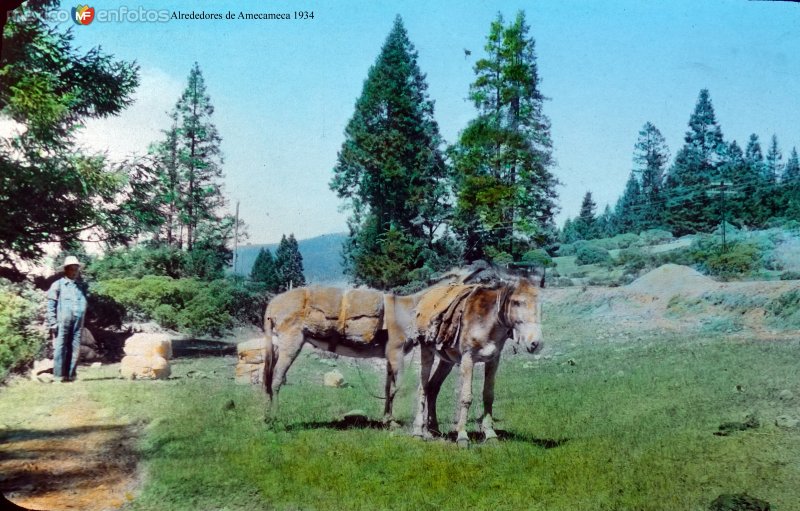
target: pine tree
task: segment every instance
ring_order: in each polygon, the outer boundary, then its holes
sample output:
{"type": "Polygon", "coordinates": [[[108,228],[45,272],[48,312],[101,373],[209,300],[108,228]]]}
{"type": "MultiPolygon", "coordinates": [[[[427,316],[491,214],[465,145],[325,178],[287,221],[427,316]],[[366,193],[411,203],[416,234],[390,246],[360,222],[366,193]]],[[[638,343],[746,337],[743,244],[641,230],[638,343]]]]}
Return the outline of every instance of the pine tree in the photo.
{"type": "Polygon", "coordinates": [[[664,138],[660,131],[651,123],[647,122],[640,131],[636,145],[633,159],[634,163],[634,171],[639,177],[641,185],[642,198],[644,206],[641,213],[641,229],[650,229],[663,227],[664,205],[663,188],[666,169],[669,159],[669,151],[664,138]]]}
{"type": "Polygon", "coordinates": [[[288,238],[283,234],[275,255],[275,267],[278,280],[278,287],[280,291],[284,291],[290,288],[304,286],[306,283],[303,266],[303,259],[300,253],[298,244],[293,233],[288,238]]]}
{"type": "Polygon", "coordinates": [[[520,255],[532,247],[549,243],[553,232],[557,180],[550,171],[553,164],[549,120],[543,112],[544,97],[541,93],[534,39],[528,35],[529,29],[522,11],[512,23],[505,25],[501,14],[491,25],[485,48],[487,56],[477,62],[474,69],[476,78],[470,89],[470,97],[480,113],[461,134],[458,142],[451,150],[455,174],[455,189],[457,197],[456,231],[465,245],[465,258],[470,261],[495,254],[520,255]]]}
{"type": "Polygon", "coordinates": [[[779,148],[777,136],[773,134],[765,160],[765,181],[773,184],[777,183],[783,171],[782,158],[782,154],[779,148]]]}
{"type": "Polygon", "coordinates": [[[639,232],[642,224],[641,215],[644,203],[644,199],[640,184],[635,174],[631,172],[622,196],[619,199],[616,205],[614,215],[614,220],[615,230],[619,233],[639,232]]]}
{"type": "Polygon", "coordinates": [[[609,204],[606,204],[602,214],[596,219],[597,233],[597,237],[602,238],[611,237],[617,234],[614,222],[615,222],[613,213],[609,204]]]}
{"type": "Polygon", "coordinates": [[[559,234],[559,239],[560,243],[565,244],[572,243],[580,239],[581,239],[576,227],[576,222],[569,218],[568,217],[565,221],[564,225],[559,234]]]}
{"type": "Polygon", "coordinates": [[[7,19],[7,10],[19,5],[18,0],[3,5],[0,20],[3,53],[0,62],[0,121],[12,120],[23,127],[15,134],[0,138],[0,196],[2,200],[0,219],[0,262],[12,264],[15,258],[34,260],[44,255],[43,244],[49,242],[67,243],[78,239],[90,228],[110,242],[128,242],[135,233],[117,227],[130,225],[120,204],[131,189],[125,187],[125,174],[109,167],[103,155],[91,154],[75,147],[74,136],[87,119],[115,116],[133,102],[132,95],[139,82],[136,63],[117,60],[97,47],[80,53],[74,43],[72,33],[50,23],[48,14],[58,6],[58,2],[47,0],[26,3],[26,16],[7,19]]]}
{"type": "Polygon", "coordinates": [[[412,271],[436,265],[439,257],[445,257],[448,250],[442,242],[442,234],[449,209],[446,183],[447,169],[441,149],[442,143],[438,126],[434,119],[434,105],[428,96],[425,78],[417,64],[417,53],[409,39],[401,19],[398,15],[375,63],[370,69],[361,94],[356,103],[355,111],[345,130],[345,141],[339,153],[330,188],[347,201],[352,214],[349,220],[350,235],[345,248],[345,261],[347,270],[357,282],[377,286],[380,278],[371,270],[377,266],[369,262],[371,258],[399,257],[404,250],[387,253],[382,247],[391,228],[402,233],[402,239],[414,246],[417,258],[392,261],[402,268],[392,286],[404,284],[410,280],[412,271]]]}
{"type": "Polygon", "coordinates": [[[271,251],[262,247],[257,256],[250,274],[250,279],[255,282],[263,283],[268,290],[274,292],[278,291],[280,287],[276,263],[271,251]]]}
{"type": "Polygon", "coordinates": [[[183,236],[185,240],[185,247],[189,252],[193,249],[198,237],[198,229],[205,223],[218,223],[221,219],[218,211],[225,203],[221,190],[222,168],[222,158],[220,148],[221,139],[211,118],[214,111],[199,64],[195,63],[189,74],[187,86],[176,105],[179,123],[179,159],[183,184],[180,205],[182,219],[185,229],[183,236]]]}
{"type": "Polygon", "coordinates": [[[595,218],[596,204],[592,198],[591,192],[587,191],[582,201],[579,215],[575,222],[575,227],[581,239],[589,240],[596,237],[597,233],[595,223],[596,219],[595,218]]]}
{"type": "Polygon", "coordinates": [[[720,167],[726,148],[721,129],[717,122],[708,90],[703,88],[700,93],[695,109],[689,120],[689,129],[685,136],[685,143],[676,156],[675,160],[667,175],[665,191],[667,224],[676,235],[700,232],[710,232],[719,223],[718,212],[713,198],[709,194],[710,183],[719,178],[720,167]]]}
{"type": "Polygon", "coordinates": [[[760,143],[759,138],[756,134],[751,134],[745,153],[745,163],[746,167],[740,189],[746,201],[748,226],[757,227],[763,227],[772,214],[772,201],[771,196],[775,191],[774,183],[769,174],[760,143]]]}
{"type": "Polygon", "coordinates": [[[788,218],[800,221],[800,163],[798,160],[798,154],[796,148],[793,148],[785,166],[782,181],[783,196],[782,203],[784,207],[784,215],[788,218]]]}
{"type": "Polygon", "coordinates": [[[798,159],[798,154],[796,148],[792,148],[792,150],[785,166],[781,182],[788,184],[796,184],[800,183],[800,162],[798,159]]]}

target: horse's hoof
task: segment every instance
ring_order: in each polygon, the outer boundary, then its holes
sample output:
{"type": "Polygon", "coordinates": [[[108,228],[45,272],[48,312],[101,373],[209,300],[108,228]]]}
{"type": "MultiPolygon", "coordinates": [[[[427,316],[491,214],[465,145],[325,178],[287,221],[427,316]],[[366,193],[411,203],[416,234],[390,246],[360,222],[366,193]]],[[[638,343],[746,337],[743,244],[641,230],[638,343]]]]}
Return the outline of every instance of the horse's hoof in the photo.
{"type": "Polygon", "coordinates": [[[499,445],[499,440],[497,436],[492,436],[494,437],[489,437],[485,438],[484,443],[486,445],[496,446],[499,445]]]}
{"type": "Polygon", "coordinates": [[[457,444],[459,448],[468,448],[470,443],[468,438],[467,439],[462,438],[457,440],[457,444]]]}
{"type": "Polygon", "coordinates": [[[400,429],[401,427],[400,423],[394,420],[391,420],[386,423],[385,424],[386,428],[393,431],[394,430],[400,429]]]}

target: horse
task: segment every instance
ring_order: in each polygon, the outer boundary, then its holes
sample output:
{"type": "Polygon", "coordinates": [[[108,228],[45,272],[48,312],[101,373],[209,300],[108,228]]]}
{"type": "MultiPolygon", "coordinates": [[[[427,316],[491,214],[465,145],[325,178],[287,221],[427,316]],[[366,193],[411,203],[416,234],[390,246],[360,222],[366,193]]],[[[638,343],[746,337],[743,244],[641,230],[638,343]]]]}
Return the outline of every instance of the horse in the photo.
{"type": "Polygon", "coordinates": [[[484,363],[483,412],[480,425],[486,441],[497,440],[492,418],[495,380],[502,350],[511,336],[516,349],[523,348],[529,353],[537,353],[542,347],[540,288],[544,286],[544,276],[538,286],[529,277],[515,277],[497,282],[468,285],[444,308],[434,292],[425,295],[415,304],[415,309],[421,347],[421,367],[417,409],[412,429],[413,436],[430,438],[439,433],[436,409],[436,401],[443,382],[456,364],[460,365],[460,386],[456,417],[457,444],[465,448],[469,443],[466,427],[468,412],[472,402],[472,378],[475,364],[484,363]],[[434,363],[437,358],[439,362],[434,370],[434,363]],[[440,309],[432,314],[430,309],[440,309]],[[430,316],[438,319],[431,322],[430,316]]]}
{"type": "Polygon", "coordinates": [[[269,397],[268,420],[277,417],[279,391],[285,380],[286,373],[306,342],[318,348],[342,355],[358,358],[382,357],[386,359],[385,400],[383,422],[388,425],[396,424],[393,417],[393,404],[397,389],[398,376],[402,369],[404,357],[412,350],[415,344],[411,326],[414,322],[413,310],[424,293],[407,296],[400,296],[369,289],[343,289],[327,287],[301,287],[279,294],[270,301],[265,312],[265,329],[266,345],[263,384],[269,397]]]}

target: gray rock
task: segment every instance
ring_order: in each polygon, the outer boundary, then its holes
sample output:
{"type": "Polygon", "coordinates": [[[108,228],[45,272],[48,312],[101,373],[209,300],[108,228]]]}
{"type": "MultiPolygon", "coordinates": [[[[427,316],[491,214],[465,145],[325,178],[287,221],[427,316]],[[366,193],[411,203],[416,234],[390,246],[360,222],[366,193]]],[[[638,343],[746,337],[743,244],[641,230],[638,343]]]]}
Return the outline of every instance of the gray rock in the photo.
{"type": "Polygon", "coordinates": [[[800,424],[800,420],[791,416],[785,415],[777,417],[775,423],[778,427],[786,429],[790,429],[795,428],[800,424]]]}
{"type": "Polygon", "coordinates": [[[780,400],[782,400],[786,401],[790,400],[794,397],[793,393],[790,390],[786,389],[780,392],[778,396],[780,400]]]}
{"type": "Polygon", "coordinates": [[[325,386],[330,387],[338,388],[344,386],[344,378],[342,374],[338,371],[335,370],[325,373],[323,382],[325,386]]]}

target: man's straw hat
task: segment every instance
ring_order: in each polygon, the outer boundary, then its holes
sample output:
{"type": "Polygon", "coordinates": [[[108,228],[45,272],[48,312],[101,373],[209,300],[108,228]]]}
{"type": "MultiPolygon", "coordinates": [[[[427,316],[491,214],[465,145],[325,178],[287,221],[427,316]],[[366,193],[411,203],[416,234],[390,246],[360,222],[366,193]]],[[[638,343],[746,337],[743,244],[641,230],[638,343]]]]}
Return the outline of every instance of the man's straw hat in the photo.
{"type": "Polygon", "coordinates": [[[63,266],[65,269],[67,266],[76,265],[80,267],[82,266],[82,265],[78,259],[74,256],[67,256],[64,261],[63,266]]]}

